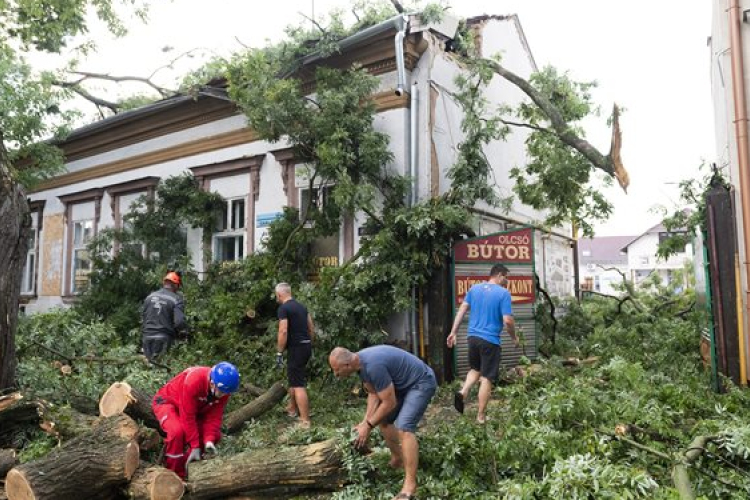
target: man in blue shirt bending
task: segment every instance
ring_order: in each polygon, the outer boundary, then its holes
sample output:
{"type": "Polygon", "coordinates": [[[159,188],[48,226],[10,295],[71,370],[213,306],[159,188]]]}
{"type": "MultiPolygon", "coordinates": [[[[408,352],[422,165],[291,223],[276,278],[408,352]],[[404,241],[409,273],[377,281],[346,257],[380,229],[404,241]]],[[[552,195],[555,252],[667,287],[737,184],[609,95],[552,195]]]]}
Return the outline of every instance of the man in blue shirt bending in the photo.
{"type": "Polygon", "coordinates": [[[390,465],[395,468],[405,468],[405,478],[401,491],[393,499],[408,500],[414,499],[417,487],[418,443],[415,434],[417,426],[436,390],[436,380],[433,370],[416,356],[394,346],[378,345],[354,353],[342,347],[336,347],[329,356],[329,363],[336,376],[342,378],[358,372],[368,392],[367,406],[364,420],[356,426],[357,436],[355,445],[359,448],[366,444],[373,429],[378,426],[391,453],[390,465]]]}
{"type": "Polygon", "coordinates": [[[501,335],[504,326],[516,345],[520,345],[515,333],[515,325],[512,313],[510,292],[506,289],[508,269],[500,263],[491,268],[489,280],[471,287],[457,313],[450,333],[447,339],[447,347],[454,348],[456,341],[456,335],[460,324],[467,311],[471,310],[467,335],[469,364],[470,370],[460,391],[455,394],[454,405],[459,412],[463,413],[465,400],[474,384],[480,380],[477,421],[482,424],[486,422],[486,409],[491,394],[493,382],[497,379],[501,356],[501,335]]]}

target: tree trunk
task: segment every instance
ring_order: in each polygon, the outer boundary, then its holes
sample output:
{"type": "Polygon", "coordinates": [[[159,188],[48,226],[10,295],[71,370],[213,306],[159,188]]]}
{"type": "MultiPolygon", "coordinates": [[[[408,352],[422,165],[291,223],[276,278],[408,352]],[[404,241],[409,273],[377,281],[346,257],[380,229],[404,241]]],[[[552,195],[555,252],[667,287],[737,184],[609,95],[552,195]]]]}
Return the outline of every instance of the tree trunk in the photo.
{"type": "Polygon", "coordinates": [[[138,432],[138,425],[127,416],[118,416],[100,420],[89,432],[68,442],[41,459],[18,466],[11,470],[6,477],[6,490],[9,500],[39,500],[54,499],[58,500],[107,499],[112,497],[114,489],[127,483],[135,472],[139,464],[139,449],[135,439],[138,432]]]}
{"type": "Polygon", "coordinates": [[[104,417],[117,415],[126,414],[134,419],[142,421],[145,426],[161,431],[158,421],[153,412],[151,405],[153,397],[134,388],[125,382],[116,382],[110,386],[100,399],[99,406],[100,415],[104,417]]]}
{"type": "Polygon", "coordinates": [[[273,448],[249,451],[240,454],[191,463],[188,470],[190,499],[211,499],[246,493],[276,487],[292,487],[300,490],[311,489],[335,490],[340,487],[345,476],[342,466],[343,457],[334,440],[284,449],[273,448]]]}
{"type": "Polygon", "coordinates": [[[0,270],[0,341],[0,390],[15,387],[15,370],[16,366],[15,337],[18,315],[22,273],[26,258],[31,221],[30,211],[24,190],[12,177],[11,171],[0,129],[0,270]]]}
{"type": "Polygon", "coordinates": [[[4,479],[8,472],[10,470],[15,466],[16,462],[16,451],[12,449],[0,449],[0,480],[4,479]]]}
{"type": "Polygon", "coordinates": [[[130,483],[125,491],[127,498],[134,500],[179,500],[184,494],[185,490],[183,482],[177,474],[163,467],[153,466],[142,462],[140,467],[132,478],[130,483]]]}
{"type": "Polygon", "coordinates": [[[272,408],[282,400],[286,393],[286,390],[281,382],[276,382],[270,389],[260,396],[246,405],[232,412],[227,416],[225,421],[229,435],[241,430],[245,422],[252,418],[256,418],[272,408]]]}

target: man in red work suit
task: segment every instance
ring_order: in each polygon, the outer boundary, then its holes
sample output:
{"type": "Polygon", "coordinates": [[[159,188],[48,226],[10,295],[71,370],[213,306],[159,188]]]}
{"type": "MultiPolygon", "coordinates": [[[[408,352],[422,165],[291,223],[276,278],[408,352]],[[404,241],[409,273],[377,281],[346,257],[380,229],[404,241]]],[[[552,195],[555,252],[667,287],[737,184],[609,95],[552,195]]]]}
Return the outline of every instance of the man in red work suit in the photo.
{"type": "Polygon", "coordinates": [[[154,397],[152,405],[154,413],[166,435],[164,465],[184,479],[186,478],[186,467],[189,462],[201,460],[201,450],[216,452],[216,445],[221,437],[221,426],[224,410],[230,395],[238,389],[240,376],[236,367],[228,362],[221,362],[211,368],[199,366],[188,368],[176,376],[160,389],[154,397]],[[186,454],[186,444],[189,450],[186,454]]]}

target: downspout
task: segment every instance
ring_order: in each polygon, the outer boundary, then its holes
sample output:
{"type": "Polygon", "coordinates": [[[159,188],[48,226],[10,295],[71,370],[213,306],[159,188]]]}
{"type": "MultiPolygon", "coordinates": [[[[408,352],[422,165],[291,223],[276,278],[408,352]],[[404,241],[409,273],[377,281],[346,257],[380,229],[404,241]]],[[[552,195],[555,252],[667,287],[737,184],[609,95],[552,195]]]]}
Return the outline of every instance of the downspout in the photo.
{"type": "MultiPolygon", "coordinates": [[[[419,96],[417,84],[413,83],[411,86],[409,122],[410,122],[409,135],[409,164],[410,190],[408,200],[408,206],[413,207],[417,202],[417,173],[418,151],[418,124],[419,96]]],[[[417,309],[409,312],[409,332],[411,336],[412,353],[416,356],[420,354],[417,323],[417,309]]],[[[413,287],[411,293],[411,301],[412,307],[416,307],[417,293],[416,287],[413,287]]]]}
{"type": "Polygon", "coordinates": [[[405,59],[404,52],[404,41],[409,22],[407,15],[401,15],[393,21],[398,30],[394,40],[397,71],[397,85],[395,93],[398,97],[403,95],[406,83],[405,59]]]}
{"type": "MultiPolygon", "coordinates": [[[[750,288],[750,267],[747,260],[750,255],[750,154],[748,140],[748,124],[747,103],[745,89],[744,55],[742,45],[740,0],[730,0],[729,14],[730,44],[733,95],[735,119],[735,131],[737,146],[743,226],[743,234],[745,257],[743,264],[746,286],[750,288]]],[[[745,288],[745,305],[746,311],[750,306],[750,296],[745,288]]],[[[744,341],[745,332],[744,325],[742,325],[740,334],[744,341]]],[[[750,314],[745,313],[745,318],[750,318],[750,314]]],[[[748,345],[745,341],[739,345],[748,345]]]]}

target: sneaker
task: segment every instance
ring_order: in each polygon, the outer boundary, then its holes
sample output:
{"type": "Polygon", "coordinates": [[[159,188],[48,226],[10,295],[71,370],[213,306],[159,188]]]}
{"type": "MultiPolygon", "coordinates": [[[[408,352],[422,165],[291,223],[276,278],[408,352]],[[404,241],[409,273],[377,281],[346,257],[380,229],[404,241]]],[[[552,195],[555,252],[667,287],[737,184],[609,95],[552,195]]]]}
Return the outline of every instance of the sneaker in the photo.
{"type": "Polygon", "coordinates": [[[457,411],[462,414],[464,413],[464,397],[460,392],[456,392],[454,395],[454,406],[457,411]]]}

